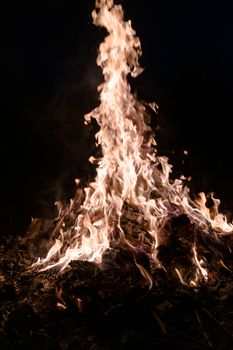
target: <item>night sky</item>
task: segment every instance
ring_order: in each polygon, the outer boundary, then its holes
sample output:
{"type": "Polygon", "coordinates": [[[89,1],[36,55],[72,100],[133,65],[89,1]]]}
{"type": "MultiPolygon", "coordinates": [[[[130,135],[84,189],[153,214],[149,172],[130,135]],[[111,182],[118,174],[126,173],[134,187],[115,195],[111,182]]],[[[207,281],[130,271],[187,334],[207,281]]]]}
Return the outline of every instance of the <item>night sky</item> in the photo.
{"type": "MultiPolygon", "coordinates": [[[[87,160],[95,151],[94,140],[97,125],[83,126],[83,115],[98,105],[97,85],[102,81],[101,71],[96,65],[97,48],[107,32],[92,25],[91,11],[94,7],[94,0],[26,0],[20,1],[8,1],[1,5],[1,142],[1,219],[0,234],[22,234],[29,225],[31,217],[53,217],[55,213],[54,201],[58,200],[67,201],[75,193],[74,179],[78,177],[87,183],[95,173],[87,160]]],[[[146,70],[133,83],[133,90],[144,100],[157,102],[160,108],[154,124],[160,126],[156,132],[159,152],[168,156],[174,165],[174,174],[192,176],[191,191],[213,191],[222,202],[223,210],[231,211],[233,207],[232,133],[231,127],[233,92],[233,2],[228,0],[216,1],[124,0],[125,17],[132,20],[133,26],[141,40],[143,52],[141,64],[146,70]],[[183,150],[188,150],[188,157],[183,154],[183,150]]]]}

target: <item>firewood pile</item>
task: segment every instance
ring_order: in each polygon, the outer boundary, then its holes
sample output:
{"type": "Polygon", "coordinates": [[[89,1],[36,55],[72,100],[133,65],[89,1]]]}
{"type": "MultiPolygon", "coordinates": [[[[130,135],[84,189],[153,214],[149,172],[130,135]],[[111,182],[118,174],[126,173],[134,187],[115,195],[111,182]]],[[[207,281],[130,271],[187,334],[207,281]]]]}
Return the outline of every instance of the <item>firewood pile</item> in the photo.
{"type": "MultiPolygon", "coordinates": [[[[233,286],[232,271],[233,267],[232,250],[233,243],[231,236],[217,236],[200,232],[185,215],[168,220],[164,227],[165,243],[158,248],[157,256],[163,268],[158,268],[148,257],[146,249],[133,251],[117,240],[113,241],[110,248],[104,252],[101,264],[87,261],[72,261],[69,268],[60,273],[56,268],[41,272],[32,269],[31,265],[39,255],[46,255],[49,239],[56,231],[60,219],[50,220],[34,219],[25,237],[2,237],[0,244],[1,257],[0,262],[0,337],[1,349],[58,349],[62,350],[81,349],[164,349],[170,347],[174,349],[233,349],[233,312],[231,308],[233,295],[233,286]],[[191,246],[195,239],[198,252],[202,253],[208,266],[208,281],[201,280],[196,286],[189,286],[194,274],[191,246]],[[180,270],[186,283],[182,283],[176,271],[180,270]]],[[[135,242],[143,235],[145,246],[150,239],[144,222],[137,222],[138,210],[126,204],[122,221],[122,227],[128,238],[135,242]]]]}

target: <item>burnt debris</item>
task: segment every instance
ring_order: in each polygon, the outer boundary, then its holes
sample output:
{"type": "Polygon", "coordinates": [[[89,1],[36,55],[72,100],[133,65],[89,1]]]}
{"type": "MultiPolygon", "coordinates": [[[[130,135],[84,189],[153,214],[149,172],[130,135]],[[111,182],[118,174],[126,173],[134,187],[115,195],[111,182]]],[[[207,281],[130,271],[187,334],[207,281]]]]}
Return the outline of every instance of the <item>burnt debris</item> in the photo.
{"type": "MultiPolygon", "coordinates": [[[[201,232],[183,215],[169,220],[164,227],[164,233],[168,239],[158,249],[157,255],[162,266],[157,266],[148,258],[148,254],[140,250],[132,251],[116,240],[111,243],[111,247],[104,252],[101,264],[85,261],[72,261],[67,269],[60,273],[57,268],[41,272],[31,269],[31,263],[35,261],[36,247],[42,250],[46,240],[56,227],[58,220],[34,220],[25,237],[10,237],[1,239],[0,291],[1,305],[0,333],[1,349],[81,349],[161,349],[169,345],[174,349],[217,349],[228,350],[232,348],[233,328],[231,306],[233,289],[232,274],[232,256],[231,252],[232,242],[230,236],[215,237],[214,235],[201,232]],[[193,265],[191,245],[195,240],[198,251],[203,257],[208,268],[208,281],[202,280],[196,287],[189,284],[196,272],[193,265]],[[186,283],[182,284],[176,270],[180,270],[186,283]],[[150,277],[154,284],[150,285],[150,277]]],[[[134,208],[126,207],[127,215],[121,220],[125,230],[127,229],[134,243],[138,240],[140,228],[146,227],[143,223],[137,225],[135,218],[138,214],[134,208]]]]}

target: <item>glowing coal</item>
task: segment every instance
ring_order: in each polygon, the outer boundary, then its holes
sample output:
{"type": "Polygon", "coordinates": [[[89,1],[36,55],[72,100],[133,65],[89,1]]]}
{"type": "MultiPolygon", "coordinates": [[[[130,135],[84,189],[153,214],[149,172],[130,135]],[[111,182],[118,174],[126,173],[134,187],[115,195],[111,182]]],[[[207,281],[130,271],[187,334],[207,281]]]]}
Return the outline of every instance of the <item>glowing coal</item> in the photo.
{"type": "MultiPolygon", "coordinates": [[[[189,190],[185,184],[184,178],[174,180],[170,179],[171,167],[167,158],[158,156],[156,150],[156,142],[148,122],[149,110],[157,111],[156,103],[143,103],[132,93],[128,80],[128,76],[136,77],[143,71],[138,61],[142,53],[140,41],[132,27],[130,21],[125,21],[122,6],[113,4],[113,0],[96,0],[96,8],[92,14],[94,25],[107,28],[108,34],[100,46],[97,60],[97,64],[102,68],[104,81],[98,88],[100,95],[100,105],[84,117],[87,124],[92,118],[96,120],[100,128],[96,136],[97,142],[102,151],[102,158],[97,160],[92,157],[90,161],[98,163],[96,179],[85,189],[78,188],[76,197],[71,201],[70,207],[60,210],[60,220],[56,229],[56,240],[45,258],[39,260],[32,266],[37,269],[44,270],[56,267],[63,271],[73,260],[87,260],[101,264],[103,252],[117,244],[132,252],[142,251],[157,268],[169,270],[169,266],[161,258],[161,247],[168,247],[172,250],[171,238],[167,228],[174,218],[185,216],[192,228],[193,236],[190,241],[190,231],[188,237],[178,237],[179,243],[183,250],[189,240],[189,246],[186,252],[189,256],[193,272],[192,276],[188,278],[179,264],[174,264],[173,269],[182,283],[195,287],[199,281],[208,281],[209,271],[209,262],[202,249],[198,248],[198,237],[209,240],[230,234],[233,229],[233,225],[218,211],[219,201],[213,198],[214,208],[208,209],[205,204],[206,199],[204,194],[200,194],[197,200],[193,201],[190,197],[189,190]],[[126,208],[136,208],[138,227],[145,227],[134,237],[128,231],[123,223],[127,210],[126,208]]],[[[135,263],[145,278],[152,283],[150,275],[146,269],[137,262],[135,257],[135,263]]]]}

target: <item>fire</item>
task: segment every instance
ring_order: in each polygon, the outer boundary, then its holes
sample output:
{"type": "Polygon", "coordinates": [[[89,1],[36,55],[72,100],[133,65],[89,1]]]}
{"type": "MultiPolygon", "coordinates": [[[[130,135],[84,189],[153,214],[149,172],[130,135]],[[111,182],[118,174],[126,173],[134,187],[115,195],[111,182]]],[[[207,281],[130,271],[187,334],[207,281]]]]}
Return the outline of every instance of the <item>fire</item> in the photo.
{"type": "MultiPolygon", "coordinates": [[[[233,227],[218,210],[219,202],[213,198],[214,206],[211,211],[205,205],[206,199],[204,193],[194,202],[189,195],[189,190],[184,184],[183,179],[170,180],[171,167],[166,157],[158,157],[156,150],[156,142],[148,122],[149,109],[156,111],[158,106],[154,103],[143,103],[132,93],[128,80],[128,76],[136,77],[144,70],[140,67],[139,59],[142,54],[140,41],[132,27],[131,21],[125,21],[122,5],[114,5],[113,0],[96,0],[96,8],[92,13],[94,25],[107,28],[108,34],[100,46],[96,63],[102,68],[104,79],[103,83],[98,87],[100,105],[85,116],[85,123],[89,123],[92,118],[96,120],[100,128],[96,136],[96,140],[102,151],[102,158],[97,160],[91,157],[90,161],[98,164],[95,180],[84,189],[85,195],[84,200],[81,199],[81,188],[77,192],[77,196],[66,210],[61,211],[61,220],[59,225],[60,235],[44,259],[39,259],[34,265],[44,270],[54,267],[64,270],[72,260],[88,260],[100,263],[104,251],[111,246],[113,241],[120,242],[131,250],[144,249],[144,237],[135,241],[128,239],[122,227],[121,221],[125,204],[132,205],[138,208],[139,214],[139,220],[145,220],[150,238],[146,253],[158,266],[157,249],[166,239],[162,233],[162,229],[169,218],[185,214],[191,222],[207,234],[212,230],[216,234],[224,234],[232,232],[233,227]],[[73,226],[66,224],[64,217],[68,212],[75,216],[73,226]]],[[[196,278],[188,284],[196,286],[196,279],[201,278],[205,280],[209,277],[204,260],[198,255],[195,242],[192,249],[193,261],[196,267],[196,278]]],[[[152,284],[150,277],[146,270],[135,261],[145,278],[152,284]]],[[[182,283],[186,283],[179,269],[174,268],[182,283]]]]}

